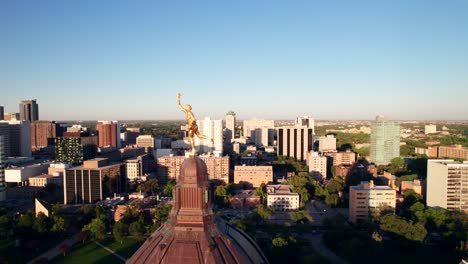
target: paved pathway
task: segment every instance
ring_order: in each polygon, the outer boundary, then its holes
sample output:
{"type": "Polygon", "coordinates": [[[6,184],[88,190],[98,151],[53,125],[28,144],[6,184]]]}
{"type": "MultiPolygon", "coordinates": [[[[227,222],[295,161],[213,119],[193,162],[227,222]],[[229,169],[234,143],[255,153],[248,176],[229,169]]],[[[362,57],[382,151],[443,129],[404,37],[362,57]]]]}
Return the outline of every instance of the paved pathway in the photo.
{"type": "Polygon", "coordinates": [[[111,249],[103,245],[97,241],[94,241],[97,245],[101,247],[108,252],[112,254],[116,257],[123,261],[124,262],[126,262],[126,259],[111,249]]]}
{"type": "Polygon", "coordinates": [[[37,261],[42,260],[50,260],[54,258],[60,254],[62,254],[61,247],[64,244],[66,244],[69,249],[77,242],[75,235],[70,238],[66,239],[54,247],[50,249],[46,252],[35,258],[29,262],[27,263],[30,264],[31,264],[37,261]]]}
{"type": "Polygon", "coordinates": [[[309,240],[316,251],[316,252],[320,254],[326,258],[333,264],[348,264],[348,262],[338,256],[325,245],[322,240],[322,237],[321,233],[308,233],[302,235],[309,240]]]}

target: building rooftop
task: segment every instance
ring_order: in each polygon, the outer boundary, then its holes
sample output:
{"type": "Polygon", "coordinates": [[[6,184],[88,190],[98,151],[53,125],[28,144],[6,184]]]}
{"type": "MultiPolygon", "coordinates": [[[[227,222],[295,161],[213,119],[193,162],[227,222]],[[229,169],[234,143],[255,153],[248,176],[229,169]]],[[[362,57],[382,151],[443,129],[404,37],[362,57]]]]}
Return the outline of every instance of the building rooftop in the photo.
{"type": "Polygon", "coordinates": [[[372,180],[369,182],[365,181],[361,182],[361,184],[357,186],[349,186],[354,190],[390,190],[394,191],[395,190],[388,186],[378,186],[374,185],[373,181],[372,180]]]}
{"type": "Polygon", "coordinates": [[[45,174],[43,174],[39,175],[30,177],[30,179],[33,178],[52,178],[59,177],[61,176],[57,176],[45,174]]]}
{"type": "Polygon", "coordinates": [[[293,192],[292,190],[293,186],[289,185],[267,185],[267,191],[268,195],[298,195],[298,194],[293,192]]]}
{"type": "Polygon", "coordinates": [[[233,198],[255,198],[260,197],[255,194],[255,190],[245,190],[241,191],[234,195],[233,198]]]}

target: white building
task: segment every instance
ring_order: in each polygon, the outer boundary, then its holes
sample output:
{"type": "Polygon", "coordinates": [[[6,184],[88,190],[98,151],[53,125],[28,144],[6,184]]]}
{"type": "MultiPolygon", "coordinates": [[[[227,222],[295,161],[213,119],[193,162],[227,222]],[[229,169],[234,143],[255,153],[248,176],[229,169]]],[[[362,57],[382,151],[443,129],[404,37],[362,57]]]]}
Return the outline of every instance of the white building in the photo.
{"type": "Polygon", "coordinates": [[[54,175],[42,174],[43,175],[34,176],[29,178],[29,186],[38,187],[44,187],[48,184],[52,183],[57,185],[58,186],[63,186],[63,176],[60,176],[58,172],[54,175]]]}
{"type": "Polygon", "coordinates": [[[373,181],[368,182],[364,181],[360,185],[356,186],[350,186],[350,190],[349,209],[349,216],[351,222],[355,223],[359,220],[367,220],[371,216],[374,211],[378,214],[378,210],[385,208],[388,210],[394,210],[396,206],[396,191],[388,186],[375,186],[373,181]]]}
{"type": "Polygon", "coordinates": [[[327,175],[327,157],[323,156],[320,156],[318,152],[309,151],[307,159],[307,163],[309,170],[309,174],[314,178],[320,180],[326,179],[327,175]]]}
{"type": "Polygon", "coordinates": [[[50,164],[52,163],[49,162],[46,162],[42,163],[35,163],[21,166],[12,166],[10,167],[5,169],[5,176],[6,182],[13,183],[20,183],[28,181],[29,178],[34,176],[48,173],[48,169],[50,164]]]}
{"type": "Polygon", "coordinates": [[[319,137],[319,152],[325,152],[332,151],[336,151],[336,141],[337,141],[334,135],[331,134],[329,135],[319,137]]]}
{"type": "Polygon", "coordinates": [[[307,126],[305,127],[310,128],[314,131],[315,131],[314,125],[315,127],[315,122],[314,118],[313,118],[309,116],[304,116],[302,117],[297,117],[295,121],[295,125],[298,126],[307,126]]]}
{"type": "Polygon", "coordinates": [[[425,125],[425,127],[424,131],[426,135],[429,134],[437,133],[437,129],[436,125],[425,125]]]}
{"type": "Polygon", "coordinates": [[[142,176],[141,173],[142,167],[141,169],[142,164],[141,163],[137,158],[132,158],[134,159],[127,159],[125,162],[126,173],[128,180],[134,181],[134,180],[138,179],[142,176]]]}
{"type": "Polygon", "coordinates": [[[300,198],[298,193],[293,193],[291,185],[267,185],[267,206],[272,209],[276,211],[287,211],[298,210],[300,205],[300,198]]]}
{"type": "Polygon", "coordinates": [[[427,186],[426,195],[427,207],[444,208],[451,211],[461,211],[468,212],[468,162],[457,162],[450,160],[428,160],[427,171],[427,177],[426,181],[427,186]]]}
{"type": "Polygon", "coordinates": [[[226,115],[226,131],[225,140],[226,144],[231,144],[232,139],[236,138],[235,137],[235,131],[236,115],[233,111],[229,111],[226,115]]]}
{"type": "Polygon", "coordinates": [[[258,146],[264,146],[264,147],[272,145],[273,141],[274,133],[274,120],[253,119],[249,120],[243,120],[243,136],[251,138],[249,141],[256,144],[258,146]]]}
{"type": "Polygon", "coordinates": [[[209,153],[214,152],[223,153],[223,131],[222,120],[212,120],[208,117],[204,118],[206,119],[201,120],[197,120],[198,130],[199,128],[200,133],[208,137],[210,139],[200,139],[195,136],[195,144],[199,153],[209,153]],[[214,145],[211,141],[212,137],[214,141],[214,145]]]}

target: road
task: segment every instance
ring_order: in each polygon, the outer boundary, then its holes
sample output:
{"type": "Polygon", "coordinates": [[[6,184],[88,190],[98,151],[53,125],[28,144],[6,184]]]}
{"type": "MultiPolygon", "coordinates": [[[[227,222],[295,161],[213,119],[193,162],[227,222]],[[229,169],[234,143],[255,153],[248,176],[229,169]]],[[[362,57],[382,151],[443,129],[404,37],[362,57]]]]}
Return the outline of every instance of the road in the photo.
{"type": "Polygon", "coordinates": [[[303,237],[309,240],[309,241],[316,251],[318,253],[326,258],[333,264],[348,264],[348,262],[338,256],[326,246],[323,242],[322,238],[322,234],[320,232],[318,233],[306,233],[302,234],[303,237]]]}

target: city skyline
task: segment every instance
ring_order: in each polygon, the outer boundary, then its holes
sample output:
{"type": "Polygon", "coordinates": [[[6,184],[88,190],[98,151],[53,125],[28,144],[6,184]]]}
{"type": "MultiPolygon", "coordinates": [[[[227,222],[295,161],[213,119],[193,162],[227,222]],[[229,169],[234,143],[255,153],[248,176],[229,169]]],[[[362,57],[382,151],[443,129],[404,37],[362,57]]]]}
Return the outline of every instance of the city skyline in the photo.
{"type": "Polygon", "coordinates": [[[468,58],[467,1],[452,0],[441,3],[434,1],[393,1],[389,2],[357,1],[352,3],[278,2],[250,2],[222,3],[207,1],[186,4],[142,2],[137,5],[114,1],[97,3],[84,1],[73,3],[21,1],[4,2],[0,4],[0,32],[6,41],[0,42],[0,86],[3,90],[0,105],[5,107],[5,112],[19,112],[19,103],[25,99],[38,99],[41,120],[183,120],[176,106],[175,93],[182,92],[182,104],[191,104],[198,119],[206,117],[221,119],[230,110],[235,111],[239,120],[254,118],[293,120],[296,116],[311,115],[320,120],[372,120],[378,113],[395,120],[467,120],[468,110],[464,98],[468,97],[468,58]]]}

